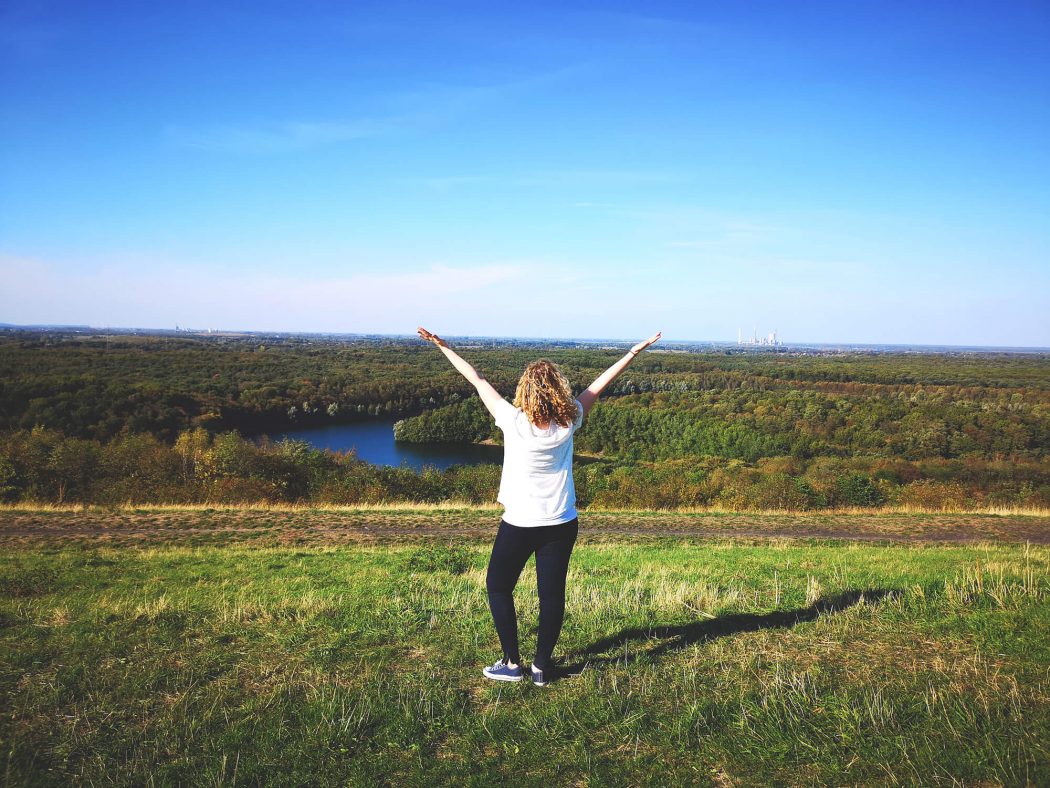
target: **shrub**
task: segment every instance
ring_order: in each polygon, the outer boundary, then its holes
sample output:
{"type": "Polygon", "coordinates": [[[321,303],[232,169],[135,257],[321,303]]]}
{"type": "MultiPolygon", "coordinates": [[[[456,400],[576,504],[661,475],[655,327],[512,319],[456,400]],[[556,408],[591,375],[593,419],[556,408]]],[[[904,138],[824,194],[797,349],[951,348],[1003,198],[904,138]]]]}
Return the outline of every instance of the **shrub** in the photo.
{"type": "Polygon", "coordinates": [[[731,486],[723,490],[720,496],[720,502],[730,508],[753,510],[777,509],[794,511],[809,509],[822,503],[821,497],[806,480],[781,473],[777,473],[763,476],[747,486],[731,486]]]}
{"type": "Polygon", "coordinates": [[[839,503],[846,505],[863,507],[876,506],[883,502],[882,494],[870,477],[858,473],[853,473],[839,477],[836,481],[835,488],[836,498],[839,503]]]}
{"type": "Polygon", "coordinates": [[[919,480],[900,488],[897,502],[903,505],[926,509],[936,509],[949,510],[965,508],[967,502],[965,489],[958,482],[942,482],[930,480],[919,480]]]}
{"type": "Polygon", "coordinates": [[[15,500],[18,496],[19,490],[17,483],[17,473],[13,463],[8,458],[0,456],[0,500],[5,501],[15,500]]]}

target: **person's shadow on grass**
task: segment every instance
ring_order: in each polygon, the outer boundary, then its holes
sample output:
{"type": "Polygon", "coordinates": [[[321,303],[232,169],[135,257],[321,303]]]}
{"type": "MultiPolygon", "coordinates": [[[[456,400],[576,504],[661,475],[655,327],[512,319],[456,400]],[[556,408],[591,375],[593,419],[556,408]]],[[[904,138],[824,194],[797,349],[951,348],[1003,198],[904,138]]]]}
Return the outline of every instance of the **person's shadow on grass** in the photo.
{"type": "Polygon", "coordinates": [[[738,613],[677,625],[662,625],[626,628],[615,634],[600,639],[578,650],[569,652],[563,660],[556,660],[553,673],[555,679],[578,675],[586,669],[605,666],[629,660],[628,649],[631,642],[645,642],[656,639],[662,641],[651,649],[635,652],[634,656],[655,660],[693,644],[741,633],[773,628],[790,628],[800,623],[814,621],[820,614],[841,611],[863,602],[876,602],[899,595],[900,590],[882,589],[849,590],[821,599],[806,607],[789,611],[778,611],[762,614],[738,613]]]}

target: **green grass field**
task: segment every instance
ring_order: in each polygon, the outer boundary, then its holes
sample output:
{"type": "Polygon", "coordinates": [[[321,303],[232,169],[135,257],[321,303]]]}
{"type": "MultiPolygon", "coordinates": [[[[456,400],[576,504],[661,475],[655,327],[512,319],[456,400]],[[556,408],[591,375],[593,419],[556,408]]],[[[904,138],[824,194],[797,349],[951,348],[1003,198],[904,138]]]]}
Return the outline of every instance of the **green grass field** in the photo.
{"type": "MultiPolygon", "coordinates": [[[[473,785],[1046,784],[1050,771],[1050,547],[1017,541],[951,543],[712,536],[588,532],[585,516],[570,571],[567,616],[558,651],[566,676],[546,688],[487,682],[479,670],[500,655],[484,592],[485,536],[470,533],[425,540],[346,540],[285,543],[296,525],[264,511],[266,540],[210,539],[179,530],[202,513],[159,524],[157,512],[125,513],[125,529],[164,530],[161,540],[104,540],[95,526],[73,533],[77,513],[37,513],[39,532],[11,511],[0,514],[0,768],[7,784],[287,784],[420,785],[450,782],[473,785]]],[[[537,607],[531,561],[517,593],[524,656],[534,644],[537,607]]],[[[391,511],[382,516],[405,521],[405,532],[420,528],[418,513],[391,511]]],[[[899,538],[901,514],[885,537],[899,538]]]]}

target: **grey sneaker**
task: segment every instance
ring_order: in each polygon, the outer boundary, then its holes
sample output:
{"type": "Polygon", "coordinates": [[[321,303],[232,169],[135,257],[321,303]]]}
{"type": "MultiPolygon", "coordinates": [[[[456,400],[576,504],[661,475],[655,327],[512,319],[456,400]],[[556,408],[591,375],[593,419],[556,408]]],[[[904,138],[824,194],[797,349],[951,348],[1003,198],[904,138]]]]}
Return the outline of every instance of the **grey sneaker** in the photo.
{"type": "Polygon", "coordinates": [[[538,687],[546,686],[549,682],[551,672],[549,668],[545,671],[538,668],[533,664],[531,667],[531,675],[533,684],[538,687]]]}
{"type": "Polygon", "coordinates": [[[483,669],[483,673],[485,677],[495,680],[517,682],[522,681],[523,677],[523,671],[520,665],[513,668],[509,667],[505,658],[502,658],[494,664],[483,669]]]}

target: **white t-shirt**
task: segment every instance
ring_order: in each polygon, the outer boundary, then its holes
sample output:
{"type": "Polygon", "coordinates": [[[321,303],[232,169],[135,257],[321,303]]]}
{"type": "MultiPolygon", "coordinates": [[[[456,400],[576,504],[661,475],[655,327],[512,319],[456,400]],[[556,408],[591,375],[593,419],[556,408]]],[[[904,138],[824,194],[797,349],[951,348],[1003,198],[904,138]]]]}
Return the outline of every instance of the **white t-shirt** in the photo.
{"type": "Polygon", "coordinates": [[[575,506],[576,498],[572,474],[573,435],[583,422],[583,407],[577,399],[577,417],[570,426],[564,427],[553,422],[545,430],[534,426],[523,411],[502,399],[495,416],[495,422],[504,434],[504,459],[498,501],[506,507],[503,519],[510,524],[521,527],[547,526],[570,521],[577,516],[575,506]]]}

